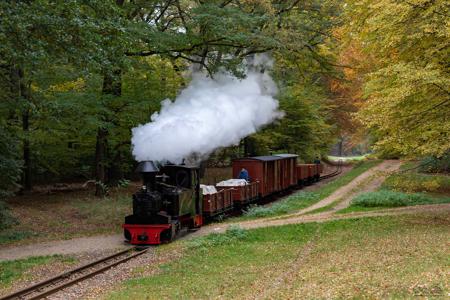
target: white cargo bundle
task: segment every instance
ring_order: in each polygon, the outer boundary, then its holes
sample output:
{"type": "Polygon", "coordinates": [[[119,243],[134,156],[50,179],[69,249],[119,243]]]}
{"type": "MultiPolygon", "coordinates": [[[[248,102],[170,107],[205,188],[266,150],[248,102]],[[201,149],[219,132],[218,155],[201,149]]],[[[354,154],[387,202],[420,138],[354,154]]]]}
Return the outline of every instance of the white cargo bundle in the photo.
{"type": "Polygon", "coordinates": [[[227,179],[229,180],[222,181],[216,184],[216,186],[226,186],[224,187],[231,186],[244,186],[248,184],[248,182],[244,179],[227,179]]]}
{"type": "Polygon", "coordinates": [[[202,194],[205,195],[217,193],[217,191],[215,187],[216,186],[210,185],[205,185],[201,184],[200,187],[202,190],[202,194]]]}

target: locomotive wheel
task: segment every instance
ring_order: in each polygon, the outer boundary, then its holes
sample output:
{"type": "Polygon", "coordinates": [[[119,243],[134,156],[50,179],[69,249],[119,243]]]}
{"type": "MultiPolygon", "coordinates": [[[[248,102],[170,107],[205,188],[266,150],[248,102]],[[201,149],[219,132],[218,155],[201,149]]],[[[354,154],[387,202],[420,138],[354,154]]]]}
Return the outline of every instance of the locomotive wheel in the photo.
{"type": "Polygon", "coordinates": [[[124,236],[127,241],[130,241],[131,239],[131,233],[126,229],[124,229],[124,236]]]}
{"type": "Polygon", "coordinates": [[[180,229],[180,225],[178,221],[172,221],[172,225],[170,229],[165,230],[161,233],[160,238],[161,242],[165,243],[170,242],[175,238],[178,233],[180,229]]]}

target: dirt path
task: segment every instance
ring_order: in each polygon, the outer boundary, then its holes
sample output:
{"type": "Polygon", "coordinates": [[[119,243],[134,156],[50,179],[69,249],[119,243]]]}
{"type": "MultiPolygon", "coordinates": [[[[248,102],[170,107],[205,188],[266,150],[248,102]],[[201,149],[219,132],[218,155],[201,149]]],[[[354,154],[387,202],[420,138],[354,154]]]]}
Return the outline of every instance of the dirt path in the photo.
{"type": "MultiPolygon", "coordinates": [[[[387,160],[361,174],[346,185],[339,188],[329,196],[315,204],[292,214],[285,215],[281,218],[287,218],[294,216],[302,215],[327,206],[337,201],[340,201],[338,205],[339,209],[343,209],[349,205],[351,200],[357,195],[363,192],[375,191],[383,183],[385,179],[390,173],[399,169],[401,162],[397,160],[387,160]]],[[[274,217],[277,219],[281,217],[274,217]]]]}
{"type": "Polygon", "coordinates": [[[113,235],[107,235],[87,237],[76,238],[68,240],[56,241],[40,243],[22,246],[13,246],[2,248],[0,250],[0,261],[5,260],[12,260],[35,256],[44,256],[58,254],[67,255],[86,252],[94,252],[100,250],[115,250],[124,249],[131,246],[124,243],[124,239],[122,234],[115,234],[113,235]]]}
{"type": "Polygon", "coordinates": [[[214,224],[204,227],[192,236],[198,236],[213,232],[223,232],[231,225],[238,225],[243,228],[254,228],[270,226],[279,226],[285,224],[289,224],[311,220],[315,221],[315,217],[319,220],[326,218],[334,219],[333,214],[338,210],[348,207],[352,199],[357,195],[363,192],[368,192],[373,191],[380,187],[386,178],[390,173],[399,169],[401,162],[397,160],[385,160],[385,161],[361,174],[346,185],[339,188],[329,196],[313,205],[291,214],[267,218],[239,222],[223,225],[214,224]],[[327,212],[306,216],[304,215],[318,209],[326,207],[335,203],[327,212]]]}
{"type": "Polygon", "coordinates": [[[367,217],[388,216],[393,215],[412,214],[423,213],[442,212],[444,211],[450,213],[450,204],[435,204],[433,205],[421,205],[388,209],[368,212],[358,212],[343,214],[335,214],[329,211],[321,213],[306,215],[301,215],[285,219],[278,219],[266,220],[259,222],[246,222],[230,224],[223,226],[218,226],[207,228],[203,231],[199,231],[187,237],[191,238],[206,235],[210,233],[222,233],[226,231],[229,226],[238,224],[241,227],[245,229],[252,229],[264,227],[279,226],[294,224],[317,222],[323,222],[346,219],[351,219],[367,217]]]}

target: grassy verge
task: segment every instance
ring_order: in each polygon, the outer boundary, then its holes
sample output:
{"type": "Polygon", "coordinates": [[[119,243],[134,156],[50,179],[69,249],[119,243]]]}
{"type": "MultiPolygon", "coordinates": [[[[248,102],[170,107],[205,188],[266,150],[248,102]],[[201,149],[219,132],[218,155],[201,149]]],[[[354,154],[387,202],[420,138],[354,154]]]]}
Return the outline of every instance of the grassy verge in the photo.
{"type": "Polygon", "coordinates": [[[345,213],[359,211],[367,211],[379,209],[396,207],[429,204],[450,203],[450,197],[432,197],[428,195],[416,193],[411,194],[386,190],[378,191],[360,194],[352,200],[351,205],[347,208],[338,212],[341,213],[345,213]]]}
{"type": "Polygon", "coordinates": [[[77,261],[74,258],[56,255],[54,256],[46,256],[32,257],[25,259],[16,260],[8,261],[4,261],[0,262],[0,288],[6,288],[11,286],[15,281],[29,277],[32,275],[29,271],[36,267],[49,264],[58,263],[72,264],[77,261]]]}
{"type": "Polygon", "coordinates": [[[305,299],[330,298],[410,298],[416,296],[447,296],[446,271],[448,264],[446,245],[450,236],[448,229],[450,222],[448,214],[435,214],[342,220],[323,223],[312,223],[263,228],[246,231],[235,228],[222,235],[214,234],[191,241],[181,242],[185,254],[180,259],[158,266],[149,266],[145,274],[126,282],[116,291],[109,295],[108,299],[195,299],[236,298],[243,299],[259,297],[276,299],[301,298],[305,299]]]}
{"type": "Polygon", "coordinates": [[[301,191],[292,195],[269,206],[256,206],[251,208],[241,217],[238,219],[249,219],[281,215],[296,211],[309,206],[327,197],[340,187],[349,183],[355,178],[369,169],[380,163],[382,161],[377,160],[375,161],[370,161],[362,162],[354,167],[351,171],[333,181],[326,184],[317,191],[301,191]]]}
{"type": "Polygon", "coordinates": [[[355,161],[353,162],[361,161],[367,159],[368,154],[364,154],[366,155],[352,156],[333,156],[329,155],[326,157],[332,161],[339,161],[341,160],[345,162],[350,162],[355,161]]]}

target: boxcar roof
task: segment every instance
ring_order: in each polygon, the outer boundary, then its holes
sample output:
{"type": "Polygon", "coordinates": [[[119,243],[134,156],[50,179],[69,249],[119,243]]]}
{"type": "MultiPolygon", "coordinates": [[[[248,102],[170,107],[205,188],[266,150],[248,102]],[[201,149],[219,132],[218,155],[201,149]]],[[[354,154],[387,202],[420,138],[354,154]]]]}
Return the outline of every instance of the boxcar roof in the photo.
{"type": "Polygon", "coordinates": [[[280,155],[267,156],[263,156],[245,157],[240,159],[236,159],[236,161],[243,160],[252,160],[267,161],[271,161],[280,160],[284,158],[292,158],[297,157],[297,155],[291,154],[278,154],[280,155]]]}
{"type": "Polygon", "coordinates": [[[295,154],[276,154],[278,155],[274,155],[276,156],[284,158],[294,158],[299,156],[295,154]]]}

